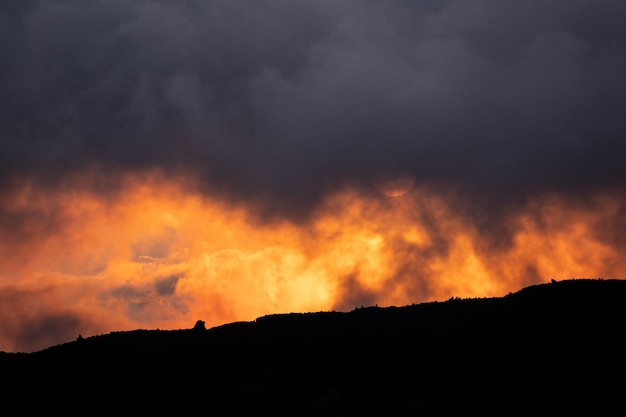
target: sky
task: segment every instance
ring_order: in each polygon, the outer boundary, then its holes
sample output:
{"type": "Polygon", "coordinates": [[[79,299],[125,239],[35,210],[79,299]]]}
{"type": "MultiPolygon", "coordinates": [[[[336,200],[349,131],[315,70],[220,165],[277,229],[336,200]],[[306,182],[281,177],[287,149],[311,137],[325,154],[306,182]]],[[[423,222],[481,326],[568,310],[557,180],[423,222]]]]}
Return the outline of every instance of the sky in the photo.
{"type": "Polygon", "coordinates": [[[33,351],[77,338],[118,330],[190,328],[200,318],[208,327],[274,313],[310,311],[348,311],[364,305],[403,305],[459,297],[498,297],[532,284],[579,277],[626,277],[626,25],[626,3],[622,0],[67,0],[5,0],[0,3],[0,351],[33,351]]]}

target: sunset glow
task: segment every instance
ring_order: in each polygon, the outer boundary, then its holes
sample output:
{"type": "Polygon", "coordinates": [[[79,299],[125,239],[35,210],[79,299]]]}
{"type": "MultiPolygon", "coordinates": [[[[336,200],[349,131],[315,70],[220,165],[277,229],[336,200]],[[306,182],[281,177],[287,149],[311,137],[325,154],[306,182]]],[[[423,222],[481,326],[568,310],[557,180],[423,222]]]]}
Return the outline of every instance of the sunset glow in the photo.
{"type": "Polygon", "coordinates": [[[573,278],[625,278],[626,182],[626,108],[624,2],[601,0],[558,1],[550,7],[522,0],[474,2],[443,0],[427,2],[341,0],[325,1],[254,0],[206,1],[104,0],[8,1],[0,9],[0,351],[33,351],[88,335],[141,328],[188,328],[203,319],[208,327],[275,313],[328,310],[349,311],[357,307],[401,305],[460,297],[501,296],[534,283],[573,278]]]}
{"type": "Polygon", "coordinates": [[[262,220],[255,216],[255,207],[229,204],[193,192],[158,175],[128,176],[118,191],[99,194],[79,187],[51,192],[29,183],[4,200],[2,210],[24,220],[16,232],[21,236],[0,240],[0,279],[3,325],[0,329],[0,350],[33,350],[87,335],[134,328],[189,328],[198,318],[212,326],[274,313],[331,310],[349,311],[362,305],[402,305],[458,297],[500,296],[529,284],[582,276],[619,276],[625,264],[611,241],[599,232],[599,226],[612,218],[620,205],[605,196],[597,196],[600,203],[586,208],[570,207],[564,199],[554,198],[530,203],[522,215],[510,219],[514,232],[507,245],[499,246],[489,243],[477,227],[455,212],[447,198],[416,187],[400,198],[348,190],[329,196],[307,221],[262,220]],[[47,337],[41,326],[63,326],[64,332],[47,337]],[[23,331],[34,325],[31,334],[23,331]]]}

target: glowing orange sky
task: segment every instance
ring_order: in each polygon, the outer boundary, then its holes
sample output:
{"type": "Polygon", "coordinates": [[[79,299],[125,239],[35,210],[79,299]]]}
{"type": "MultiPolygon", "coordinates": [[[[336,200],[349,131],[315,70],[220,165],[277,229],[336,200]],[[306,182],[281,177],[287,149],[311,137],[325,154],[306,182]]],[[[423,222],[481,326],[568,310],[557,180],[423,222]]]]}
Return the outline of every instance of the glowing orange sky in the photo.
{"type": "Polygon", "coordinates": [[[32,350],[67,341],[67,332],[45,338],[19,338],[20,328],[42,317],[78,317],[72,328],[85,336],[116,330],[143,328],[189,328],[198,319],[205,320],[208,327],[239,320],[251,320],[265,314],[296,311],[349,310],[361,305],[402,305],[458,297],[499,296],[533,283],[575,277],[617,276],[624,268],[619,251],[597,237],[596,225],[615,214],[618,206],[608,197],[592,208],[574,208],[557,198],[529,204],[525,213],[512,219],[515,233],[511,244],[501,247],[485,244],[480,231],[449,206],[445,198],[414,187],[408,194],[395,198],[347,190],[329,197],[308,220],[299,224],[287,221],[260,222],[254,216],[254,207],[233,206],[189,191],[157,176],[127,178],[121,191],[102,195],[79,188],[50,192],[29,184],[4,201],[5,213],[35,213],[17,235],[0,239],[0,288],[2,296],[0,307],[4,322],[0,330],[0,350],[32,350]]]}

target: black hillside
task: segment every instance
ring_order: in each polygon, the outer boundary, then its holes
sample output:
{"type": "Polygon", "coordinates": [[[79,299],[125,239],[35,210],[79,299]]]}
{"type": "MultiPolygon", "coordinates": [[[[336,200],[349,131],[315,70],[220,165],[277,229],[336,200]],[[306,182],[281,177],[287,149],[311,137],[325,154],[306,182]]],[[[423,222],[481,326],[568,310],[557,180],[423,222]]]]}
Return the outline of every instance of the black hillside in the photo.
{"type": "Polygon", "coordinates": [[[626,385],[625,327],[626,309],[626,281],[580,279],[533,286],[501,298],[475,299],[455,299],[396,308],[365,307],[348,313],[328,312],[265,316],[253,322],[235,323],[207,330],[200,324],[193,329],[172,331],[138,330],[85,338],[30,354],[0,353],[1,394],[0,415],[53,415],[189,415],[320,416],[459,415],[538,416],[608,415],[616,406],[619,410],[626,385]]]}

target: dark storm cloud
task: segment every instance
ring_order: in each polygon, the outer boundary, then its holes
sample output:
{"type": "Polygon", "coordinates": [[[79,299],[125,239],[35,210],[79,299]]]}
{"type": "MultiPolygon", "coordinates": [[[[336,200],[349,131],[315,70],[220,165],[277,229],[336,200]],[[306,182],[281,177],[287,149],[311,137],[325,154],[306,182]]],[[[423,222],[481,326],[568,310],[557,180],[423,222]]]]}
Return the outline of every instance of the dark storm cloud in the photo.
{"type": "Polygon", "coordinates": [[[621,0],[496,0],[386,1],[362,0],[304,1],[270,0],[199,1],[43,0],[3,2],[0,8],[0,177],[5,182],[24,176],[52,182],[97,165],[109,175],[156,166],[169,173],[186,172],[202,180],[209,191],[237,198],[267,199],[278,211],[312,206],[318,197],[347,183],[368,187],[371,174],[383,170],[411,171],[420,183],[451,187],[490,203],[545,191],[581,191],[623,186],[626,175],[623,160],[626,130],[626,3],[621,0]]]}

